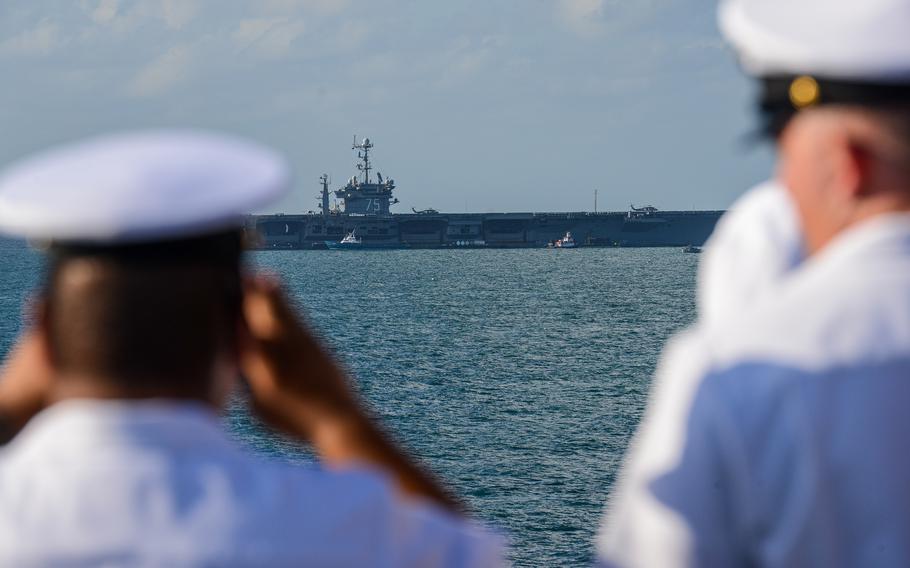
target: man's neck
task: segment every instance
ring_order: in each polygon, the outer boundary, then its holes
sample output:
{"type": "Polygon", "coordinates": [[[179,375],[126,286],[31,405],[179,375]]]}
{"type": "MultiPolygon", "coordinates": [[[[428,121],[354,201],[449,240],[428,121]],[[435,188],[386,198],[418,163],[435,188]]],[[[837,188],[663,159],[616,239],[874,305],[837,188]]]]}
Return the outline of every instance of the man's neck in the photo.
{"type": "Polygon", "coordinates": [[[74,399],[136,400],[151,399],[168,399],[200,402],[214,406],[209,393],[203,388],[162,388],[143,385],[127,385],[125,380],[100,379],[96,377],[69,374],[58,377],[52,388],[50,399],[53,403],[74,399]]]}
{"type": "Polygon", "coordinates": [[[806,235],[810,247],[809,256],[813,256],[820,252],[839,237],[855,228],[877,219],[896,214],[903,214],[910,213],[910,187],[904,190],[882,193],[873,198],[868,198],[857,204],[849,214],[844,217],[843,221],[830,227],[824,235],[816,236],[806,235]]]}

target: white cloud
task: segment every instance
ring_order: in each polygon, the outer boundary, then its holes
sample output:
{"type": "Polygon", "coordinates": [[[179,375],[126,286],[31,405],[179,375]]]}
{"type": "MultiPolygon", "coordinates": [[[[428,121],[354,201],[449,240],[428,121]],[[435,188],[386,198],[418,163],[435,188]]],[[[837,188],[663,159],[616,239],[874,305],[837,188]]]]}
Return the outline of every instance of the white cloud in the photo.
{"type": "Polygon", "coordinates": [[[459,38],[446,50],[428,58],[428,69],[433,69],[442,72],[434,83],[439,88],[449,88],[472,80],[477,76],[492,67],[502,68],[504,64],[507,40],[504,36],[490,35],[479,38],[474,38],[466,36],[459,38]]]}
{"type": "Polygon", "coordinates": [[[82,7],[89,15],[96,25],[86,27],[80,34],[83,40],[88,41],[96,40],[103,37],[112,32],[120,38],[129,38],[134,31],[144,22],[157,17],[156,13],[160,8],[157,3],[161,0],[144,0],[123,4],[118,0],[101,0],[96,3],[83,2],[82,7]]]}
{"type": "Polygon", "coordinates": [[[138,0],[124,4],[119,0],[99,0],[92,9],[89,3],[83,1],[82,8],[91,15],[92,20],[97,24],[113,29],[118,34],[127,35],[146,22],[154,22],[163,23],[165,27],[171,30],[179,30],[185,27],[199,12],[199,5],[198,0],[138,0]]]}
{"type": "Polygon", "coordinates": [[[46,19],[40,21],[35,27],[8,38],[0,42],[0,54],[9,55],[34,56],[47,55],[63,44],[63,39],[60,26],[54,22],[46,19]]]}
{"type": "Polygon", "coordinates": [[[342,25],[336,36],[336,44],[340,50],[354,50],[362,46],[371,36],[371,28],[370,24],[364,21],[346,19],[342,25]]]}
{"type": "Polygon", "coordinates": [[[558,0],[557,11],[560,18],[571,30],[581,36],[590,37],[600,35],[603,31],[605,0],[558,0]]]}
{"type": "Polygon", "coordinates": [[[99,24],[105,24],[111,22],[117,15],[119,7],[119,0],[100,0],[91,15],[93,21],[99,24]]]}
{"type": "Polygon", "coordinates": [[[191,51],[187,46],[179,45],[173,47],[141,69],[127,86],[127,92],[132,95],[143,97],[158,95],[167,91],[184,80],[187,76],[192,64],[192,56],[191,51]]]}
{"type": "Polygon", "coordinates": [[[290,51],[294,43],[305,31],[305,24],[300,20],[281,18],[255,18],[241,21],[233,35],[233,40],[244,49],[249,48],[254,50],[264,57],[277,58],[284,56],[290,51]]]}
{"type": "Polygon", "coordinates": [[[337,13],[343,10],[348,4],[349,0],[253,0],[249,2],[255,13],[260,14],[292,16],[298,14],[303,10],[314,10],[325,13],[337,13]]]}
{"type": "Polygon", "coordinates": [[[361,80],[366,77],[372,79],[381,79],[376,83],[390,81],[390,77],[397,80],[404,72],[413,71],[414,62],[409,62],[407,65],[398,54],[386,53],[377,53],[375,54],[369,54],[352,61],[351,65],[348,70],[349,76],[354,79],[361,80]]]}
{"type": "Polygon", "coordinates": [[[234,41],[243,47],[247,47],[259,41],[271,28],[279,23],[282,19],[274,18],[256,18],[243,20],[239,24],[233,35],[234,41]]]}
{"type": "Polygon", "coordinates": [[[194,18],[198,10],[198,6],[194,0],[161,0],[162,16],[168,28],[173,29],[181,29],[190,21],[194,18]]]}

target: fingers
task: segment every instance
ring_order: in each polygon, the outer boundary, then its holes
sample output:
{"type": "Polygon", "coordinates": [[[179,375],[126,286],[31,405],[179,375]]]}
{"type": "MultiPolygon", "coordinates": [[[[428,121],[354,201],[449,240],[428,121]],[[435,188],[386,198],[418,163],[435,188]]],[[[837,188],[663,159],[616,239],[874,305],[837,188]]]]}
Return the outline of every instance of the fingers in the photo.
{"type": "Polygon", "coordinates": [[[0,374],[20,374],[24,372],[36,375],[44,375],[49,368],[42,338],[35,330],[28,329],[18,338],[17,342],[0,368],[0,374]]]}
{"type": "Polygon", "coordinates": [[[290,334],[302,335],[304,339],[309,337],[309,332],[303,318],[285,292],[280,282],[276,277],[268,275],[257,275],[250,278],[245,282],[244,297],[244,314],[249,330],[254,337],[263,341],[273,341],[284,337],[290,334]]]}
{"type": "Polygon", "coordinates": [[[244,296],[243,307],[244,315],[249,332],[254,338],[262,340],[276,339],[286,332],[284,323],[287,319],[287,315],[282,308],[285,303],[280,285],[275,278],[263,275],[256,275],[246,280],[244,284],[244,296]]]}
{"type": "Polygon", "coordinates": [[[241,361],[255,400],[261,405],[280,404],[295,399],[301,404],[339,409],[356,405],[345,374],[321,343],[311,334],[282,290],[277,280],[273,277],[254,276],[246,280],[244,294],[244,314],[246,321],[245,336],[242,341],[241,361]]]}
{"type": "Polygon", "coordinates": [[[243,307],[245,326],[241,341],[241,362],[254,396],[261,402],[280,399],[283,391],[293,388],[300,380],[300,376],[305,370],[305,359],[308,346],[307,337],[295,312],[286,298],[277,278],[256,274],[245,281],[243,307]]]}
{"type": "Polygon", "coordinates": [[[52,370],[49,364],[43,340],[39,333],[27,332],[20,337],[18,342],[0,369],[0,412],[17,430],[47,405],[52,389],[52,370]]]}

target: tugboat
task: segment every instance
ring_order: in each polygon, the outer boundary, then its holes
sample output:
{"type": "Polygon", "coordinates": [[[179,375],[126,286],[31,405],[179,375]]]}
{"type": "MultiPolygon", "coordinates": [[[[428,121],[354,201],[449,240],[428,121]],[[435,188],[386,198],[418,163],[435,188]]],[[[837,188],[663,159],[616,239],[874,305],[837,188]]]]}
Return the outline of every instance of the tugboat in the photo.
{"type": "Polygon", "coordinates": [[[577,244],[572,236],[571,232],[567,232],[563,238],[558,240],[554,244],[554,248],[576,248],[577,244]]]}
{"type": "Polygon", "coordinates": [[[697,246],[692,245],[688,245],[682,249],[682,252],[687,253],[698,254],[702,252],[702,248],[697,246]]]}
{"type": "Polygon", "coordinates": [[[355,235],[356,228],[345,236],[340,242],[330,241],[326,241],[325,243],[328,248],[333,250],[342,249],[358,249],[363,248],[362,239],[355,235]]]}

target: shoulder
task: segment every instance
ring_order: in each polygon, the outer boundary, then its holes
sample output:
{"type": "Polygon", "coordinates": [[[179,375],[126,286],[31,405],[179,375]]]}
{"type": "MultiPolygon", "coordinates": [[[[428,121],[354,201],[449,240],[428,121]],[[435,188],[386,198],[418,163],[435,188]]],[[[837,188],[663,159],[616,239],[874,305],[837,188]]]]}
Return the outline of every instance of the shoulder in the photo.
{"type": "Polygon", "coordinates": [[[657,421],[675,429],[693,419],[705,419],[704,413],[711,413],[713,419],[740,421],[760,409],[781,408],[790,392],[835,380],[844,380],[870,369],[878,369],[908,360],[910,355],[910,263],[903,255],[871,254],[848,262],[812,261],[804,264],[787,276],[770,292],[723,318],[705,322],[672,340],[664,351],[655,381],[652,402],[657,421]]]}
{"type": "Polygon", "coordinates": [[[765,363],[779,367],[790,367],[801,371],[830,369],[876,362],[885,359],[906,356],[910,351],[910,280],[910,262],[896,260],[885,265],[869,262],[834,266],[810,263],[783,280],[774,292],[743,308],[737,317],[728,318],[719,324],[705,327],[700,339],[700,347],[710,359],[712,370],[718,372],[747,364],[765,363]]]}
{"type": "MultiPolygon", "coordinates": [[[[270,494],[273,512],[287,530],[282,530],[282,538],[294,549],[322,549],[331,554],[350,549],[364,555],[352,564],[372,564],[383,558],[389,566],[498,566],[501,559],[502,548],[500,540],[490,532],[469,520],[446,511],[428,502],[408,499],[401,495],[386,476],[375,470],[360,468],[337,470],[308,469],[290,466],[277,466],[270,475],[270,494]]],[[[261,497],[255,500],[258,505],[264,504],[261,497]]],[[[270,539],[277,536],[273,533],[265,536],[270,539]]]]}
{"type": "Polygon", "coordinates": [[[869,253],[869,258],[855,258],[848,262],[810,262],[798,269],[769,294],[734,316],[703,327],[668,348],[666,366],[672,375],[663,378],[662,391],[677,400],[666,403],[680,409],[678,422],[712,420],[714,430],[736,431],[747,439],[761,440],[780,430],[779,439],[792,438],[795,431],[814,428],[809,422],[811,411],[827,404],[835,392],[870,393],[873,378],[884,391],[896,388],[885,383],[907,369],[910,358],[910,266],[904,256],[869,253]],[[863,378],[867,387],[859,390],[854,383],[863,378]],[[681,403],[679,393],[684,388],[686,399],[681,403]]]}
{"type": "Polygon", "coordinates": [[[382,473],[366,468],[332,470],[281,463],[237,450],[209,453],[201,447],[182,457],[152,458],[144,452],[114,450],[110,460],[100,454],[62,457],[63,469],[52,475],[46,465],[54,458],[41,450],[41,459],[26,459],[33,449],[29,443],[11,454],[2,449],[0,463],[0,542],[18,542],[1,559],[16,554],[43,558],[46,553],[25,545],[39,542],[37,535],[53,532],[69,535],[70,541],[93,543],[98,554],[113,554],[118,550],[139,551],[165,565],[187,560],[233,559],[227,563],[289,565],[387,565],[392,566],[453,565],[486,566],[501,552],[500,542],[468,521],[427,504],[406,501],[382,473]],[[110,536],[104,543],[95,542],[97,533],[110,536]],[[71,513],[66,519],[57,513],[63,508],[71,513]],[[78,520],[93,517],[91,527],[78,520]],[[164,557],[178,552],[186,557],[164,557]],[[456,559],[473,559],[469,564],[456,559]]]}
{"type": "Polygon", "coordinates": [[[403,546],[397,564],[412,566],[465,566],[488,567],[500,566],[504,564],[504,541],[499,535],[475,522],[441,509],[427,502],[419,501],[404,501],[397,504],[394,524],[396,533],[393,538],[410,536],[410,542],[403,546]]]}

